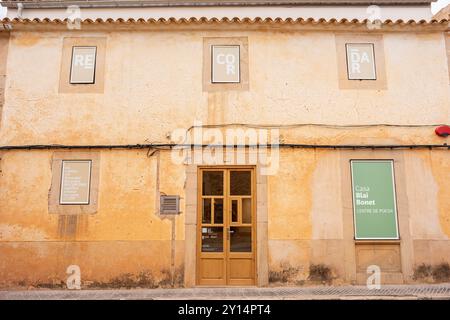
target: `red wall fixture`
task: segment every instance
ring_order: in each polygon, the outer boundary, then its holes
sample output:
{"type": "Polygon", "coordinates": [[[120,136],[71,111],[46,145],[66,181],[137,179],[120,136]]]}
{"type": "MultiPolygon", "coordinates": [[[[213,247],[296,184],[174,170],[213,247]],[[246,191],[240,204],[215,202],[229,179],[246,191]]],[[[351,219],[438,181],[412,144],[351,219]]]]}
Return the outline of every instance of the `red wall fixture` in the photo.
{"type": "Polygon", "coordinates": [[[442,126],[440,126],[435,129],[435,133],[439,136],[442,137],[446,137],[450,135],[450,126],[444,125],[442,126]]]}

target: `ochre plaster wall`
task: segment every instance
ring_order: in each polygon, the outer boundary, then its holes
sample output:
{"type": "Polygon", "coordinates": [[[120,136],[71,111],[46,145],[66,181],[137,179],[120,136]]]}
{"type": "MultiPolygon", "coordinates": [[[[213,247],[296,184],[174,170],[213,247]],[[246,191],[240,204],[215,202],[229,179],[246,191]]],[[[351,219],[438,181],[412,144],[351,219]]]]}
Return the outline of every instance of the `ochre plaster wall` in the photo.
{"type": "MultiPolygon", "coordinates": [[[[247,123],[258,124],[291,124],[306,123],[351,125],[388,124],[402,125],[421,124],[430,127],[370,127],[344,128],[305,126],[280,129],[282,142],[289,143],[334,144],[442,144],[445,140],[434,135],[432,125],[450,121],[447,63],[444,39],[440,33],[383,33],[387,84],[387,90],[339,90],[334,32],[329,31],[307,32],[260,31],[238,32],[197,31],[169,32],[81,32],[76,33],[77,37],[106,37],[104,93],[58,94],[63,38],[75,36],[70,32],[12,32],[9,42],[5,99],[0,130],[0,144],[5,145],[40,144],[102,144],[165,143],[169,133],[178,128],[188,128],[197,120],[205,124],[247,123]],[[249,37],[249,91],[203,92],[202,87],[202,46],[204,37],[249,37]]],[[[0,286],[49,285],[65,279],[67,265],[80,265],[83,280],[106,286],[127,284],[127,273],[139,280],[139,274],[154,278],[154,283],[167,285],[167,272],[172,272],[170,280],[180,286],[184,259],[184,207],[186,166],[172,162],[170,152],[141,150],[104,150],[100,151],[100,171],[98,213],[69,219],[48,213],[48,194],[52,176],[51,167],[52,151],[5,151],[0,154],[0,286]],[[182,214],[170,219],[159,216],[159,193],[180,195],[182,214]],[[61,224],[71,224],[70,233],[61,224]]],[[[276,279],[284,269],[291,285],[308,278],[309,265],[322,263],[330,267],[341,282],[349,282],[345,251],[352,239],[346,239],[342,197],[342,158],[338,150],[310,150],[281,148],[279,170],[267,180],[269,278],[276,279]]],[[[448,150],[405,150],[402,157],[412,243],[412,263],[450,261],[450,191],[448,187],[450,160],[448,150]]]]}
{"type": "Polygon", "coordinates": [[[383,34],[387,83],[387,90],[339,90],[334,32],[279,32],[259,31],[239,32],[187,31],[169,32],[165,31],[143,32],[77,32],[75,37],[106,37],[105,78],[104,93],[59,94],[58,89],[64,37],[74,37],[74,32],[45,32],[37,33],[18,31],[11,33],[7,66],[6,93],[0,140],[1,144],[18,144],[57,143],[68,144],[165,142],[167,133],[177,128],[189,128],[197,119],[205,124],[218,123],[290,124],[298,123],[355,124],[389,123],[394,124],[431,124],[448,122],[450,94],[447,82],[445,41],[441,33],[388,32],[383,34]],[[250,84],[248,91],[203,92],[202,87],[202,46],[204,37],[230,37],[248,36],[250,84]]]}

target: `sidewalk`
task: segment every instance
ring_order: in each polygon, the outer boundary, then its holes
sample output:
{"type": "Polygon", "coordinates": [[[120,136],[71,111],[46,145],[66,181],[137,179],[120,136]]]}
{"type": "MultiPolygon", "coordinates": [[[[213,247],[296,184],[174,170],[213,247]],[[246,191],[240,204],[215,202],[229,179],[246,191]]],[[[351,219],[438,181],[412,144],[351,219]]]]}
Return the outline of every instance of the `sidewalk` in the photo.
{"type": "Polygon", "coordinates": [[[102,290],[48,290],[44,289],[9,291],[0,291],[0,300],[43,300],[52,299],[63,300],[67,299],[72,300],[110,300],[158,300],[175,299],[179,300],[196,299],[211,299],[216,300],[231,299],[238,300],[247,299],[251,300],[272,299],[299,299],[303,300],[324,299],[337,299],[341,300],[358,299],[450,299],[450,283],[434,285],[390,285],[383,286],[378,290],[370,290],[364,286],[335,286],[300,287],[246,288],[235,287],[221,288],[201,288],[179,289],[124,289],[102,290]]]}

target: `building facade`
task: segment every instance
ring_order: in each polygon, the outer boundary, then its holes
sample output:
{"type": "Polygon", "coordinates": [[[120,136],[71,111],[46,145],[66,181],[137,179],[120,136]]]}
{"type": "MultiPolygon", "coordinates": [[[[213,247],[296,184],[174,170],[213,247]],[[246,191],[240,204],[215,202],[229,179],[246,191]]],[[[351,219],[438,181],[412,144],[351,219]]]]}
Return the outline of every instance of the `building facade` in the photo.
{"type": "Polygon", "coordinates": [[[382,283],[406,283],[442,280],[433,271],[450,263],[450,156],[445,125],[450,123],[450,82],[447,20],[431,20],[430,1],[405,1],[375,1],[387,21],[362,16],[374,1],[321,1],[315,7],[306,1],[203,2],[200,8],[195,3],[174,1],[174,6],[155,1],[141,1],[142,11],[132,7],[140,1],[120,1],[117,9],[106,1],[89,2],[17,1],[3,2],[9,8],[0,33],[1,111],[0,134],[0,283],[1,287],[52,287],[64,285],[69,277],[79,273],[83,287],[191,287],[199,285],[297,285],[321,282],[337,284],[366,283],[368,277],[380,271],[382,283]],[[303,9],[314,10],[316,16],[300,15],[303,9]],[[267,14],[271,8],[281,16],[267,14]],[[231,11],[246,15],[235,18],[231,11]]]}

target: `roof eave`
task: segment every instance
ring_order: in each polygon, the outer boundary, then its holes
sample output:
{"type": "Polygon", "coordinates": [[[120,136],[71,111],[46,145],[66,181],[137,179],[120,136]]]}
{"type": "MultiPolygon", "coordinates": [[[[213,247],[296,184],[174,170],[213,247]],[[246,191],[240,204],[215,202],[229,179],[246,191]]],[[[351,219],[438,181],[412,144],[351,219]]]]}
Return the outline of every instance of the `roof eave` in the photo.
{"type": "Polygon", "coordinates": [[[52,0],[48,1],[44,0],[8,0],[0,2],[2,6],[9,8],[17,8],[20,3],[23,8],[38,9],[66,8],[71,5],[75,5],[81,8],[110,8],[119,7],[123,8],[128,7],[218,7],[227,7],[286,6],[290,7],[320,5],[324,6],[339,5],[365,5],[369,4],[376,5],[392,6],[403,5],[415,5],[420,6],[429,4],[438,0],[393,0],[391,1],[381,0],[290,0],[244,1],[222,0],[207,0],[203,1],[181,0],[172,1],[144,0],[94,0],[90,1],[82,0],[59,0],[61,1],[52,0]]]}
{"type": "MultiPolygon", "coordinates": [[[[83,31],[88,31],[92,30],[96,31],[107,30],[111,28],[138,30],[142,28],[146,29],[171,28],[188,28],[189,30],[202,29],[213,29],[217,28],[221,31],[225,25],[228,30],[235,29],[241,29],[244,24],[247,31],[252,29],[259,30],[270,30],[275,27],[277,30],[281,28],[288,30],[325,30],[330,31],[345,30],[357,32],[363,31],[367,31],[367,25],[372,22],[368,20],[328,19],[280,18],[231,18],[195,18],[191,18],[130,19],[87,19],[80,21],[83,31]]],[[[416,21],[412,20],[387,20],[380,22],[377,29],[369,30],[369,32],[416,31],[438,32],[447,31],[449,27],[449,20],[433,20],[429,21],[425,20],[416,21]]],[[[68,19],[22,19],[16,18],[12,19],[4,18],[0,23],[4,30],[26,30],[30,31],[67,29],[68,19]]]]}

